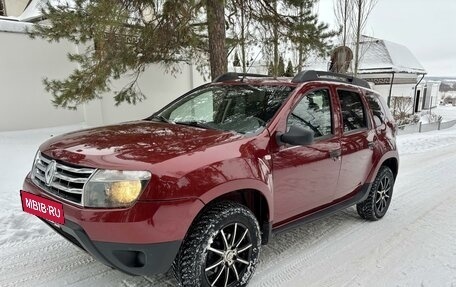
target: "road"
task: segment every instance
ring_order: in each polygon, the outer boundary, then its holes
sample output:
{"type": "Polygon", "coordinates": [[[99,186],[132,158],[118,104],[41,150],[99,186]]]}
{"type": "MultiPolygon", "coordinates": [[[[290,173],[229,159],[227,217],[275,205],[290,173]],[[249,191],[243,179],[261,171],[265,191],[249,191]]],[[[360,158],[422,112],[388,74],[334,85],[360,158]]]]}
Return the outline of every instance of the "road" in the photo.
{"type": "MultiPolygon", "coordinates": [[[[394,190],[393,200],[387,215],[379,222],[367,222],[360,219],[352,207],[323,220],[311,223],[277,236],[262,251],[259,266],[249,286],[447,286],[456,287],[456,163],[456,127],[448,130],[401,136],[399,142],[401,158],[399,175],[394,190]]],[[[0,237],[0,286],[177,286],[171,274],[145,277],[132,277],[104,266],[48,230],[44,224],[26,214],[21,214],[19,203],[9,206],[5,203],[13,199],[19,201],[15,194],[17,190],[8,191],[0,196],[0,204],[12,210],[0,212],[0,217],[7,218],[8,222],[0,219],[4,233],[0,237]],[[17,221],[17,227],[10,221],[17,221]]],[[[27,150],[27,156],[35,151],[29,151],[31,145],[21,146],[22,141],[29,140],[15,134],[7,134],[7,143],[18,141],[14,148],[27,150]]]]}

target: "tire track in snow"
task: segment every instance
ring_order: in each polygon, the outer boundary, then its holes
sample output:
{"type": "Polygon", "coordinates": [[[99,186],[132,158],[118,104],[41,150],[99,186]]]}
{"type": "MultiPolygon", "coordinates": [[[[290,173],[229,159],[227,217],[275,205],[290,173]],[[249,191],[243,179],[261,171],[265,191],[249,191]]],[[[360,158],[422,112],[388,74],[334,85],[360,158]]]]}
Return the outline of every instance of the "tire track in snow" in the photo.
{"type": "MultiPolygon", "coordinates": [[[[456,215],[454,192],[456,191],[456,182],[450,179],[440,182],[441,176],[456,170],[456,148],[445,143],[446,147],[440,148],[433,146],[432,151],[404,154],[401,158],[401,167],[390,211],[382,221],[371,223],[358,219],[355,209],[351,208],[323,220],[317,221],[282,234],[273,239],[263,250],[257,271],[250,286],[420,286],[456,286],[456,247],[447,242],[456,238],[456,226],[454,222],[456,215]],[[442,281],[428,281],[422,277],[431,276],[433,271],[440,276],[442,281]],[[451,254],[445,256],[445,251],[451,254]]],[[[52,234],[10,243],[3,243],[0,247],[0,286],[129,286],[133,287],[150,286],[159,287],[176,285],[170,274],[144,277],[133,277],[104,266],[57,235],[52,234]]]]}
{"type": "Polygon", "coordinates": [[[21,242],[8,243],[0,246],[0,286],[108,286],[176,286],[176,283],[170,275],[161,275],[149,277],[130,276],[106,266],[96,261],[89,255],[66,241],[58,235],[54,234],[51,235],[28,239],[21,242]]]}

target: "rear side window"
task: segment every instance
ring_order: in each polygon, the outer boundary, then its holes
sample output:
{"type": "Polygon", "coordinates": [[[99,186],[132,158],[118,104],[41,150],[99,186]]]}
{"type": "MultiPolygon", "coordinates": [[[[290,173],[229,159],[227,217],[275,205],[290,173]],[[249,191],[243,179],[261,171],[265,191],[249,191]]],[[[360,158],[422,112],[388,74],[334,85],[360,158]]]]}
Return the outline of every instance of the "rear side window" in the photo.
{"type": "Polygon", "coordinates": [[[387,121],[387,116],[384,109],[378,96],[372,93],[367,93],[366,96],[367,101],[370,108],[372,110],[374,122],[376,127],[380,126],[381,125],[387,121]]]}
{"type": "Polygon", "coordinates": [[[338,90],[338,94],[341,106],[341,110],[343,119],[344,132],[349,132],[355,130],[367,128],[367,121],[366,112],[362,102],[361,97],[358,93],[350,91],[338,90]]]}

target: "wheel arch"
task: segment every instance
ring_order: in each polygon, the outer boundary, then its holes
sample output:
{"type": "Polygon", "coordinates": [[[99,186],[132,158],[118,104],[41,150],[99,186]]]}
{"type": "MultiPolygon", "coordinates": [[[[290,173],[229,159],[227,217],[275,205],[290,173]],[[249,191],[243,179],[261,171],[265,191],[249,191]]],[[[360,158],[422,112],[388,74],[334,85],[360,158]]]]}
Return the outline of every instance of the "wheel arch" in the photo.
{"type": "Polygon", "coordinates": [[[258,189],[252,188],[245,188],[243,189],[239,189],[228,191],[210,200],[203,200],[205,206],[200,211],[194,219],[190,227],[196,222],[205,211],[215,204],[222,201],[230,201],[239,203],[247,207],[255,216],[258,221],[261,233],[262,241],[263,245],[267,244],[271,236],[272,226],[272,207],[266,195],[258,189]]]}
{"type": "Polygon", "coordinates": [[[393,171],[394,179],[396,179],[398,172],[398,162],[397,158],[393,157],[387,159],[382,162],[381,166],[386,166],[391,169],[392,173],[393,171]]]}
{"type": "Polygon", "coordinates": [[[370,183],[374,181],[381,167],[382,166],[386,166],[392,170],[394,177],[394,179],[396,179],[399,169],[399,159],[397,151],[390,151],[386,153],[376,162],[376,163],[371,170],[366,180],[366,182],[370,183]]]}

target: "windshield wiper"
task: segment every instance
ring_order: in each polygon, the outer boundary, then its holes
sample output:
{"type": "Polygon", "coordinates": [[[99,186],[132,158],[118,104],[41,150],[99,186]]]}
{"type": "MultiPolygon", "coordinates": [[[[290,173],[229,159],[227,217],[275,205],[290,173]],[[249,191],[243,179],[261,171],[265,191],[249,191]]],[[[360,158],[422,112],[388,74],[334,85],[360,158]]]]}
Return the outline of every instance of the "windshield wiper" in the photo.
{"type": "Polygon", "coordinates": [[[174,124],[176,123],[172,121],[161,115],[154,115],[156,116],[151,116],[153,117],[149,118],[151,120],[156,119],[162,122],[168,123],[170,124],[174,124]]]}
{"type": "Polygon", "coordinates": [[[217,129],[203,122],[197,121],[187,121],[185,122],[175,122],[175,124],[191,126],[196,127],[207,129],[217,129]]]}

